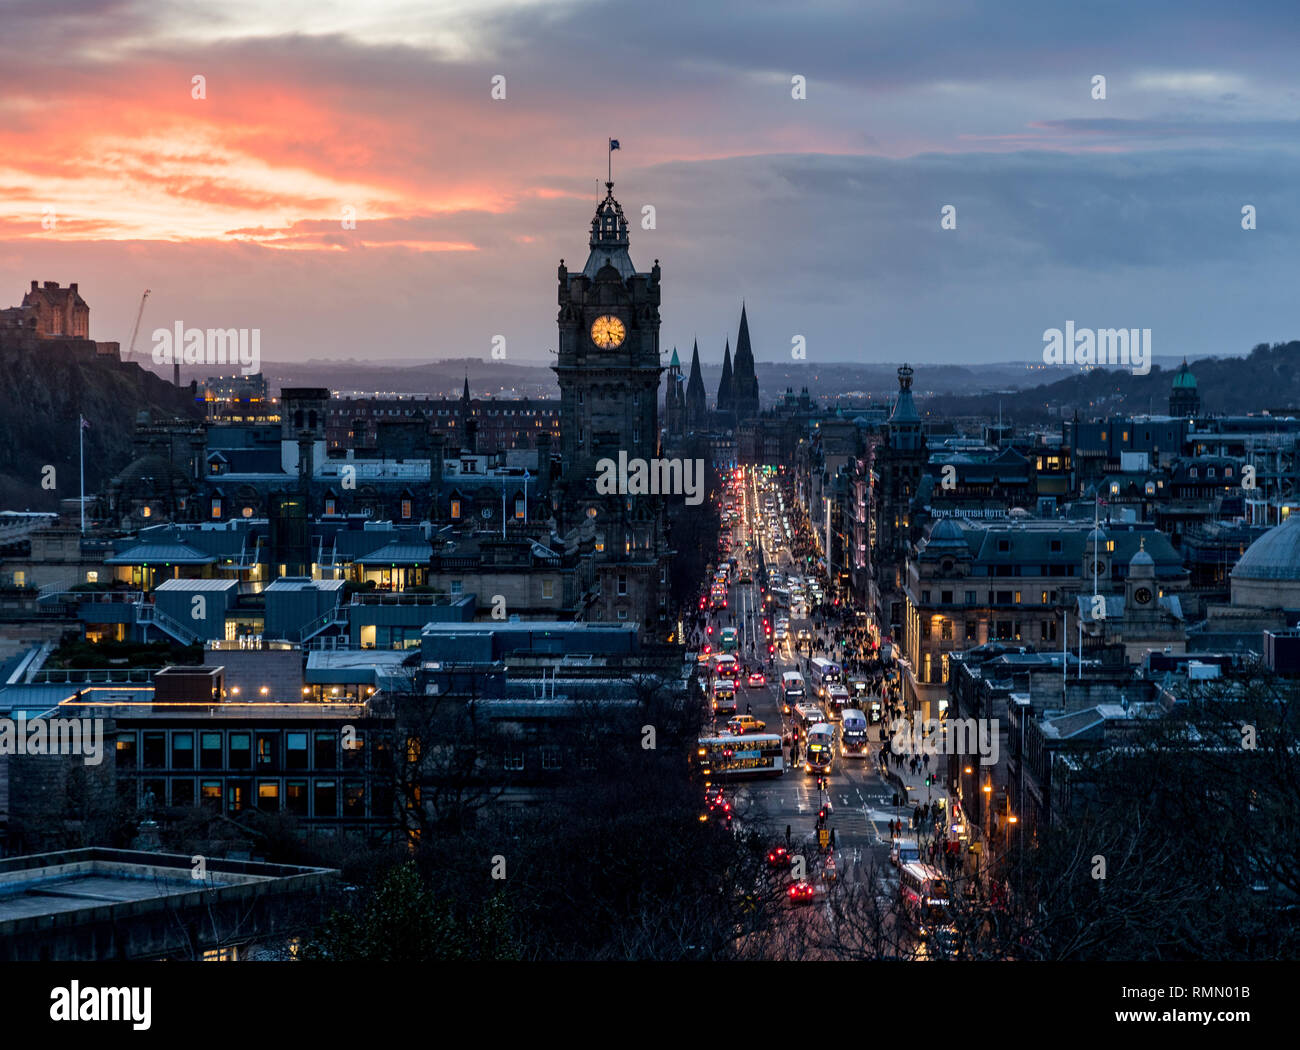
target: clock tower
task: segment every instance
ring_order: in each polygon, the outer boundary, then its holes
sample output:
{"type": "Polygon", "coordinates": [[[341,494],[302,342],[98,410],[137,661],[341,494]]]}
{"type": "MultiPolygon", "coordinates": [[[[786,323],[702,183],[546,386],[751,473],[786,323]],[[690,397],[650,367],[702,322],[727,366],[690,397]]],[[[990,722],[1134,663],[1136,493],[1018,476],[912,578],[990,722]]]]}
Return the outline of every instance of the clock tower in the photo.
{"type": "Polygon", "coordinates": [[[602,462],[652,461],[659,455],[660,313],[660,267],[657,259],[649,272],[638,272],[629,255],[628,223],[609,183],[592,219],[588,257],[581,271],[570,272],[562,259],[558,269],[558,344],[555,370],[560,390],[560,474],[553,491],[553,512],[561,535],[588,528],[595,550],[599,601],[588,611],[592,619],[641,622],[643,638],[660,634],[666,615],[668,550],[665,541],[665,496],[660,494],[597,491],[602,462]]]}
{"type": "Polygon", "coordinates": [[[558,271],[558,361],[554,367],[560,389],[560,429],[561,480],[571,504],[557,508],[557,519],[572,525],[573,513],[584,494],[594,493],[598,462],[603,459],[653,459],[658,453],[658,397],[661,372],[659,345],[660,268],[657,259],[649,273],[638,273],[629,256],[628,222],[612,192],[613,182],[606,182],[607,193],[592,219],[589,255],[581,272],[569,272],[562,259],[558,271]]]}

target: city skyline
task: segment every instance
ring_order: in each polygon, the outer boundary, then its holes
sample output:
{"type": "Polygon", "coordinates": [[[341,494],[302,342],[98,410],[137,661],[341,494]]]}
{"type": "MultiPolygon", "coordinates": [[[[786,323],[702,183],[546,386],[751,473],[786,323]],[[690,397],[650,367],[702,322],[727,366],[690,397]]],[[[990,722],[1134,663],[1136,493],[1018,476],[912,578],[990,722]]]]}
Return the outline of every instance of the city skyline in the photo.
{"type": "MultiPolygon", "coordinates": [[[[891,962],[933,985],[952,1017],[940,1037],[994,1004],[999,1026],[1018,1034],[1147,1023],[1267,1025],[1285,1002],[1283,965],[1299,958],[1300,342],[1292,330],[1297,18],[1279,2],[1246,16],[1209,0],[1042,10],[1021,0],[990,12],[962,0],[627,6],[604,0],[285,0],[284,4],[18,0],[5,11],[0,92],[0,622],[0,961],[17,962],[19,1018],[181,1031],[225,1001],[231,1027],[263,1004],[297,1038],[322,1017],[319,962],[348,982],[347,1014],[372,1029],[392,991],[427,986],[431,964],[619,962],[891,962]],[[206,968],[198,983],[160,962],[279,962],[276,969],[206,968]]],[[[686,980],[690,1033],[733,1012],[701,996],[696,970],[686,980]]]]}
{"type": "Polygon", "coordinates": [[[498,335],[511,362],[547,365],[553,345],[554,298],[545,275],[584,252],[576,237],[603,192],[606,139],[615,137],[614,188],[631,220],[631,257],[644,270],[658,257],[673,304],[664,317],[663,352],[700,340],[703,361],[718,361],[742,298],[750,308],[757,362],[788,361],[800,335],[810,361],[1032,361],[1047,329],[1070,317],[1082,326],[1151,328],[1155,356],[1234,354],[1295,335],[1285,304],[1296,272],[1284,246],[1297,225],[1286,198],[1297,169],[1292,105],[1300,91],[1287,63],[1297,30],[1282,4],[1255,10],[1248,30],[1226,25],[1216,5],[1111,11],[1104,22],[1065,12],[1046,24],[939,3],[919,11],[755,8],[662,12],[597,4],[450,5],[417,13],[394,3],[356,12],[345,5],[288,5],[271,16],[239,3],[205,16],[142,5],[81,3],[56,30],[34,4],[9,12],[10,60],[0,75],[7,101],[0,280],[20,289],[32,279],[77,279],[96,311],[94,338],[127,344],[142,290],[151,288],[136,354],[155,329],[176,324],[262,329],[267,360],[488,358],[498,335]],[[50,73],[77,53],[86,58],[72,77],[50,73]],[[941,229],[942,208],[952,205],[957,228],[941,229]],[[1244,206],[1255,208],[1256,229],[1241,229],[1244,206]],[[618,16],[616,47],[601,33],[618,16]],[[654,207],[654,229],[642,229],[645,206],[654,207]],[[734,48],[705,47],[721,32],[734,48]]]}

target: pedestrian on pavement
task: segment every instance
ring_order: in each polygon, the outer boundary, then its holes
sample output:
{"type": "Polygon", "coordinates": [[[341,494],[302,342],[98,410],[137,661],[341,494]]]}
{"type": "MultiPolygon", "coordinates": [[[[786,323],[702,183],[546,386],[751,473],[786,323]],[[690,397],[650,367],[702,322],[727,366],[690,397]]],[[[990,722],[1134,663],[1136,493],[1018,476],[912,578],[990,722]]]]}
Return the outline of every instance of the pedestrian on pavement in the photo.
{"type": "Polygon", "coordinates": [[[930,756],[928,752],[924,756],[924,767],[928,770],[930,763],[930,756]]]}

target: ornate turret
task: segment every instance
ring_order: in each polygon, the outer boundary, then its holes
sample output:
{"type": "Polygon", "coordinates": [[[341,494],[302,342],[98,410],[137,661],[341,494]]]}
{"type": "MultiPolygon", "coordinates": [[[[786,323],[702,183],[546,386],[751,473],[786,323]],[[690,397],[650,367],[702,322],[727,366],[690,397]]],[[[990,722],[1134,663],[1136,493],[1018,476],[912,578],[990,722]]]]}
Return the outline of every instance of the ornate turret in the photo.
{"type": "Polygon", "coordinates": [[[601,268],[607,264],[612,265],[624,280],[636,272],[629,254],[628,224],[620,203],[612,196],[612,181],[606,183],[607,194],[597,207],[591,224],[590,253],[582,272],[585,276],[594,279],[601,268]]]}
{"type": "Polygon", "coordinates": [[[1175,374],[1171,386],[1169,401],[1169,411],[1172,416],[1186,418],[1194,417],[1200,414],[1201,404],[1196,377],[1191,371],[1185,358],[1181,366],[1175,374]]]}
{"type": "Polygon", "coordinates": [[[909,365],[905,364],[898,369],[899,392],[888,421],[889,440],[891,447],[899,450],[910,451],[920,448],[921,440],[921,423],[919,414],[916,408],[911,390],[913,378],[913,371],[909,365]]]}

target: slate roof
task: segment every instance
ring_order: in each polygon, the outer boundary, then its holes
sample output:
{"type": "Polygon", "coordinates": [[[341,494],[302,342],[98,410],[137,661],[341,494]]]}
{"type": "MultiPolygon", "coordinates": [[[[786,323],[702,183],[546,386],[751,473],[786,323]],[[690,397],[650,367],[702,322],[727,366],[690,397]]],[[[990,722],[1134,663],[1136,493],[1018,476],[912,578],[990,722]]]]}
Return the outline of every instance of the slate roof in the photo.
{"type": "Polygon", "coordinates": [[[137,544],[120,553],[105,558],[105,565],[132,565],[157,564],[200,565],[211,564],[217,561],[216,557],[187,544],[177,543],[145,543],[137,544]]]}
{"type": "Polygon", "coordinates": [[[359,564],[398,564],[419,565],[428,564],[432,551],[429,542],[392,542],[355,559],[359,564]]]}

